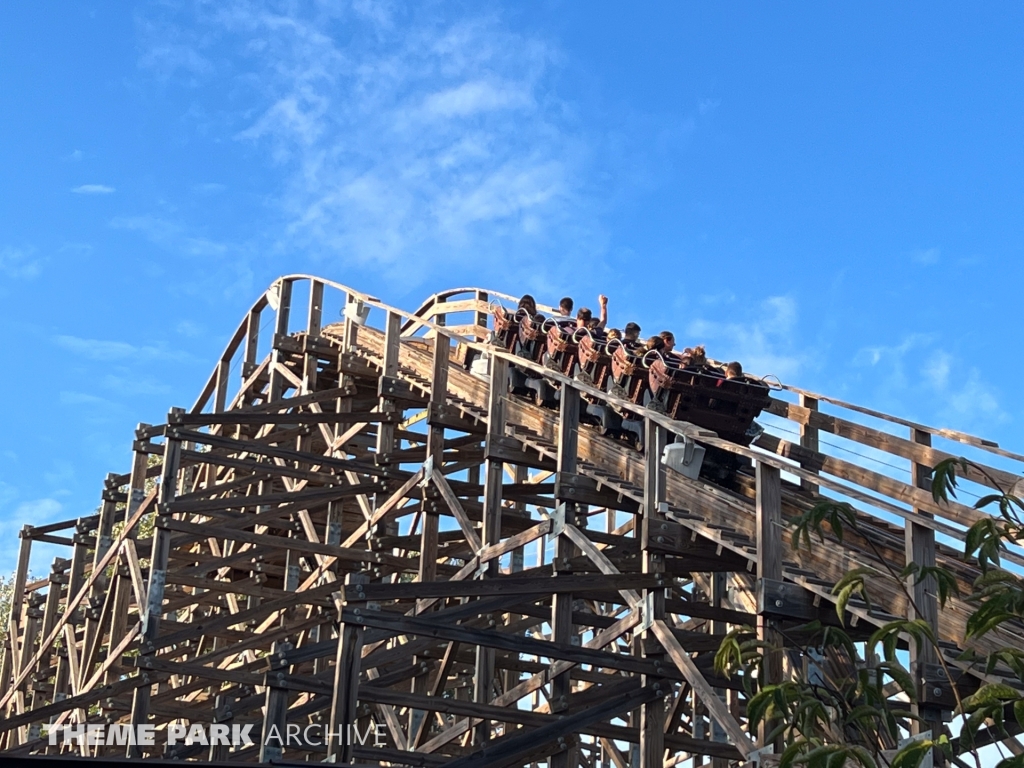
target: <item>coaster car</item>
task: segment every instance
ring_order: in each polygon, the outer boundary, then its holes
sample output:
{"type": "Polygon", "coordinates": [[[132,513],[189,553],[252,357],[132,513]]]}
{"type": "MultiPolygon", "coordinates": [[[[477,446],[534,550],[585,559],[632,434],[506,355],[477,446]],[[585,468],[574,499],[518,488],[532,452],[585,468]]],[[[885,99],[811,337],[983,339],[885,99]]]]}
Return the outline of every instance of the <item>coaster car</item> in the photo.
{"type": "Polygon", "coordinates": [[[545,341],[548,330],[555,322],[539,314],[531,316],[526,311],[516,314],[519,319],[518,328],[518,347],[516,354],[535,363],[542,363],[546,346],[545,341]]]}
{"type": "Polygon", "coordinates": [[[518,339],[518,334],[520,315],[526,316],[525,310],[519,310],[515,312],[506,311],[499,303],[493,303],[490,308],[493,319],[493,343],[509,352],[513,352],[518,339]]]}
{"type": "Polygon", "coordinates": [[[587,330],[565,322],[561,323],[554,322],[547,331],[546,344],[547,356],[546,365],[551,368],[571,377],[575,375],[579,358],[579,341],[589,334],[587,330]]]}
{"type": "Polygon", "coordinates": [[[710,361],[704,365],[681,367],[674,356],[664,356],[657,354],[649,362],[647,379],[652,405],[673,419],[683,420],[714,431],[723,439],[745,446],[749,445],[754,436],[753,421],[769,403],[770,387],[761,381],[745,375],[731,379],[725,379],[724,369],[710,361]]]}
{"type": "Polygon", "coordinates": [[[657,354],[646,350],[642,345],[632,344],[625,342],[616,347],[612,354],[612,382],[607,389],[610,393],[631,401],[639,405],[645,405],[644,397],[648,390],[648,366],[653,355],[657,354]]]}
{"type": "Polygon", "coordinates": [[[579,371],[575,376],[580,380],[602,390],[606,390],[608,382],[612,372],[612,356],[616,348],[622,346],[622,342],[617,339],[608,339],[606,335],[586,330],[578,342],[578,353],[579,371]]]}

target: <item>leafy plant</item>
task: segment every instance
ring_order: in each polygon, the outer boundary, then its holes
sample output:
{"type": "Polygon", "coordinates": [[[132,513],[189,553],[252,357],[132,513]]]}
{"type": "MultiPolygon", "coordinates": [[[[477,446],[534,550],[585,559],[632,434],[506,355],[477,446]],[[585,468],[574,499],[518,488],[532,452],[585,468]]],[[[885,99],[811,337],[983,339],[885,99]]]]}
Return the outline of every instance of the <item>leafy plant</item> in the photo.
{"type": "MultiPolygon", "coordinates": [[[[931,488],[936,503],[945,504],[956,497],[960,473],[985,476],[996,492],[982,497],[973,506],[989,513],[969,528],[964,537],[964,559],[977,565],[980,574],[965,597],[956,573],[942,566],[911,563],[901,569],[894,568],[861,522],[855,506],[823,499],[791,521],[793,548],[853,538],[874,557],[874,563],[849,570],[833,587],[839,626],[825,626],[816,621],[790,631],[786,646],[802,648],[805,657],[821,659],[805,672],[777,684],[763,684],[764,654],[776,650],[749,636],[749,630],[737,629],[724,637],[714,661],[719,674],[740,676],[748,693],[747,714],[751,731],[763,725],[769,742],[780,738],[784,746],[779,767],[836,768],[858,765],[868,768],[917,768],[931,751],[952,752],[947,734],[912,740],[895,749],[915,717],[909,707],[916,699],[915,679],[901,661],[900,649],[910,642],[920,651],[932,647],[957,702],[956,714],[964,716],[959,743],[970,750],[981,767],[976,738],[984,727],[1008,737],[1010,723],[1024,731],[1024,650],[1003,646],[988,654],[966,651],[960,660],[991,677],[973,693],[961,697],[960,676],[950,669],[933,627],[923,619],[895,619],[878,628],[866,641],[855,641],[844,624],[853,599],[858,598],[867,612],[872,608],[871,592],[883,582],[901,591],[918,617],[924,615],[915,602],[911,583],[929,582],[941,607],[956,596],[971,606],[964,641],[977,640],[1011,623],[1018,637],[1024,614],[1024,579],[1000,567],[1009,543],[1024,541],[1024,503],[979,466],[959,457],[941,462],[933,469],[931,488]],[[993,680],[999,676],[1018,678],[1020,687],[993,680]]],[[[1024,754],[1002,759],[994,768],[1024,768],[1024,754]]]]}

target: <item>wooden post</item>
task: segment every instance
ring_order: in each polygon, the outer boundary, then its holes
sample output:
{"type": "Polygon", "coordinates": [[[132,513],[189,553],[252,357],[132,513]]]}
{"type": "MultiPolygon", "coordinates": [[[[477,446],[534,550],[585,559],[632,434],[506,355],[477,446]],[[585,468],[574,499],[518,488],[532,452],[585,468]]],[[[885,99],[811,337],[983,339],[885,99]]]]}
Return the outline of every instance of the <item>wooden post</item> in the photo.
{"type": "MultiPolygon", "coordinates": [[[[486,328],[488,324],[489,311],[478,311],[474,315],[475,320],[474,321],[477,326],[482,328],[486,328]]],[[[487,293],[482,291],[477,291],[475,296],[478,301],[485,303],[487,302],[489,297],[487,293]]],[[[486,335],[482,338],[477,334],[477,341],[483,341],[486,335]]]]}
{"type": "MultiPolygon", "coordinates": [[[[147,594],[147,601],[142,618],[142,626],[140,640],[140,657],[151,656],[155,653],[154,643],[159,633],[171,538],[170,532],[160,524],[169,517],[168,506],[177,494],[178,474],[182,440],[173,436],[170,430],[165,441],[164,456],[158,499],[157,522],[154,529],[147,594]]],[[[148,721],[152,685],[148,681],[148,673],[143,670],[139,673],[145,683],[134,690],[131,714],[131,725],[136,727],[148,721]]],[[[127,757],[132,758],[142,757],[139,745],[128,745],[127,757]]],[[[173,422],[175,416],[185,414],[182,408],[173,408],[169,416],[168,423],[173,422]]]]}
{"type": "Polygon", "coordinates": [[[230,358],[222,359],[217,363],[215,394],[213,412],[220,413],[225,410],[227,403],[227,396],[229,384],[230,364],[230,358]]]}
{"type": "MultiPolygon", "coordinates": [[[[399,368],[399,361],[401,338],[401,316],[394,312],[388,312],[385,332],[383,369],[380,381],[380,411],[393,414],[396,410],[395,400],[387,393],[388,381],[396,378],[399,368]]],[[[377,442],[376,449],[378,462],[385,464],[389,463],[388,455],[394,451],[395,424],[391,423],[380,423],[377,428],[377,442]]]]}
{"type": "MultiPolygon", "coordinates": [[[[666,500],[666,470],[660,459],[667,443],[667,431],[648,417],[644,423],[646,453],[645,464],[643,513],[649,528],[655,521],[664,520],[662,507],[666,500]]],[[[640,767],[645,768],[661,768],[664,763],[665,702],[662,697],[642,705],[640,712],[640,767]]],[[[646,622],[656,621],[665,619],[665,589],[643,590],[644,610],[652,615],[644,617],[646,622]]],[[[659,663],[663,661],[665,654],[649,629],[642,634],[643,656],[659,663]]],[[[645,546],[642,565],[644,573],[665,573],[664,554],[649,551],[645,546]]],[[[641,682],[645,686],[656,684],[656,680],[644,675],[641,682]]]]}
{"type": "Polygon", "coordinates": [[[284,364],[284,356],[278,347],[279,341],[288,335],[293,283],[289,280],[280,280],[279,284],[279,304],[276,315],[273,352],[271,357],[272,365],[270,376],[269,398],[272,402],[280,399],[284,390],[285,379],[277,367],[284,364]]]}
{"type": "MultiPolygon", "coordinates": [[[[809,450],[819,452],[819,444],[818,429],[808,424],[800,424],[800,446],[809,450]]],[[[817,413],[819,404],[818,399],[801,393],[799,397],[800,406],[817,413]]],[[[814,494],[818,493],[818,485],[806,479],[801,479],[801,485],[804,490],[814,494]]],[[[817,474],[817,469],[804,467],[810,471],[817,474]]]]}
{"type": "MultiPolygon", "coordinates": [[[[40,634],[40,638],[46,638],[51,632],[56,623],[58,617],[67,570],[70,564],[68,560],[63,558],[55,558],[52,563],[40,634]]],[[[37,689],[33,691],[30,709],[45,704],[45,695],[37,689]]],[[[44,669],[51,667],[52,648],[41,657],[38,666],[44,669]]]]}
{"type": "MultiPolygon", "coordinates": [[[[434,581],[437,577],[437,567],[439,536],[439,516],[436,499],[430,497],[430,486],[426,486],[423,491],[418,579],[421,583],[434,581]]],[[[439,333],[434,340],[433,360],[429,408],[432,413],[435,409],[444,407],[447,397],[447,389],[450,354],[450,339],[439,333]]],[[[444,425],[433,423],[428,426],[427,445],[427,460],[432,463],[433,471],[442,472],[445,430],[444,425]]],[[[426,727],[423,721],[426,714],[423,710],[410,708],[409,732],[414,742],[426,727]]],[[[426,695],[428,682],[426,674],[413,677],[412,690],[414,694],[426,695]]],[[[424,659],[417,657],[417,663],[424,659]]]]}
{"type": "MultiPolygon", "coordinates": [[[[20,675],[22,654],[19,634],[22,628],[22,616],[32,543],[31,534],[32,526],[25,525],[20,533],[21,540],[18,560],[11,597],[7,636],[8,650],[3,656],[3,664],[0,672],[1,690],[6,691],[8,686],[20,675]]],[[[20,691],[8,706],[8,712],[12,711],[22,693],[20,691]]],[[[16,739],[18,731],[10,733],[9,738],[16,739]]]]}
{"type": "MultiPolygon", "coordinates": [[[[343,353],[351,353],[354,351],[358,338],[358,324],[346,317],[345,319],[343,333],[343,353]]],[[[346,309],[351,306],[354,311],[361,303],[356,296],[349,294],[346,298],[346,309]]]]}
{"type": "MultiPolygon", "coordinates": [[[[757,543],[757,572],[760,579],[782,580],[782,534],[781,474],[778,468],[759,461],[756,465],[756,521],[757,543]]],[[[783,676],[782,654],[781,650],[764,650],[764,685],[781,684],[783,676]]],[[[781,639],[774,627],[774,621],[762,613],[758,617],[758,638],[772,646],[781,646],[781,639]]],[[[758,742],[761,747],[767,746],[763,741],[774,725],[762,722],[758,742]]],[[[775,748],[782,747],[779,742],[775,748]]]]}
{"type": "MultiPolygon", "coordinates": [[[[717,608],[726,607],[728,588],[728,574],[724,572],[715,572],[710,574],[711,588],[711,603],[717,608]]],[[[724,730],[718,722],[711,718],[711,740],[715,742],[728,742],[727,736],[724,730]]],[[[711,620],[711,631],[713,635],[721,636],[726,634],[728,630],[727,622],[720,620],[711,620]]],[[[728,768],[729,760],[714,756],[711,761],[712,768],[728,768]]],[[[715,689],[715,694],[724,699],[722,689],[715,689]]],[[[730,711],[734,710],[730,706],[730,711]]]]}
{"type": "Polygon", "coordinates": [[[311,280],[310,295],[307,322],[307,333],[312,337],[319,337],[322,326],[323,298],[324,294],[324,283],[319,280],[311,280]]]}
{"type": "MultiPolygon", "coordinates": [[[[76,683],[81,687],[88,679],[91,672],[91,662],[95,657],[97,645],[103,639],[101,630],[104,617],[99,613],[110,585],[107,577],[104,573],[94,582],[88,602],[84,632],[83,652],[80,660],[79,679],[76,683]]],[[[105,482],[96,537],[93,561],[94,571],[112,544],[111,536],[116,516],[116,496],[117,488],[112,486],[114,475],[108,474],[105,482]]],[[[118,580],[116,569],[113,577],[118,580]]]]}
{"type": "MultiPolygon", "coordinates": [[[[68,578],[67,595],[69,600],[80,591],[84,578],[84,573],[89,549],[86,525],[81,518],[76,523],[73,549],[68,578]]],[[[68,656],[69,648],[62,647],[58,656],[57,668],[54,683],[54,702],[59,701],[67,697],[71,691],[71,669],[68,656]]],[[[81,614],[76,610],[67,621],[73,632],[79,622],[76,617],[81,614]]]]}
{"type": "MultiPolygon", "coordinates": [[[[131,580],[118,578],[115,582],[111,620],[110,641],[111,648],[123,637],[128,627],[129,609],[132,596],[132,587],[131,580]]],[[[134,451],[132,468],[129,480],[124,516],[125,521],[130,520],[145,499],[145,488],[148,465],[148,454],[141,451],[134,451]]],[[[120,665],[114,663],[105,674],[105,679],[108,684],[118,678],[121,673],[120,665]]],[[[137,528],[130,535],[131,540],[137,540],[137,528]]],[[[138,424],[137,433],[149,425],[138,424]]],[[[145,607],[138,606],[140,615],[145,607]]]]}
{"type": "Polygon", "coordinates": [[[264,719],[261,737],[259,761],[265,763],[282,759],[287,733],[287,717],[289,693],[288,689],[274,683],[283,683],[289,666],[283,659],[284,654],[293,648],[290,642],[280,641],[273,644],[270,662],[272,668],[266,674],[266,703],[264,709],[264,719]]]}
{"type": "Polygon", "coordinates": [[[258,347],[262,309],[254,309],[248,312],[245,343],[241,376],[243,382],[248,378],[258,365],[258,347]]]}
{"type": "MultiPolygon", "coordinates": [[[[356,725],[358,717],[357,703],[364,630],[363,625],[344,622],[340,624],[329,727],[333,733],[342,735],[331,739],[328,745],[328,755],[334,762],[347,763],[351,761],[353,745],[344,736],[356,725]]],[[[369,577],[362,573],[348,573],[345,584],[351,586],[369,584],[369,577]]],[[[346,606],[353,609],[366,610],[366,601],[353,601],[346,606]]],[[[335,601],[340,613],[342,608],[341,595],[335,592],[335,601]]]]}
{"type": "Polygon", "coordinates": [[[310,287],[310,294],[307,321],[307,348],[304,356],[303,377],[303,394],[309,394],[316,390],[319,354],[309,346],[308,342],[319,338],[322,325],[322,309],[324,289],[323,281],[313,280],[310,287]]]}
{"type": "MultiPolygon", "coordinates": [[[[919,652],[915,643],[910,643],[910,672],[917,684],[917,701],[911,704],[911,711],[924,721],[911,720],[911,733],[915,735],[930,730],[934,739],[943,733],[943,708],[934,702],[941,697],[949,698],[952,694],[948,680],[943,680],[936,651],[931,644],[925,643],[919,652]]],[[[908,519],[905,524],[905,554],[907,564],[914,563],[921,567],[934,567],[936,563],[935,530],[908,519]]],[[[926,620],[938,637],[938,605],[934,577],[923,579],[911,578],[907,581],[914,602],[908,606],[908,618],[926,620]]],[[[911,473],[913,486],[927,491],[931,490],[931,467],[912,461],[911,473]]],[[[931,434],[911,427],[909,439],[920,445],[931,446],[931,434]]],[[[932,514],[914,507],[915,514],[930,519],[932,514]]],[[[941,754],[936,751],[935,757],[941,760],[941,754]]]]}
{"type": "MultiPolygon", "coordinates": [[[[557,470],[560,477],[568,477],[576,474],[578,465],[578,449],[580,402],[579,391],[567,384],[561,388],[559,428],[557,451],[557,470]]],[[[575,634],[572,617],[574,599],[572,594],[559,591],[554,594],[552,601],[552,639],[557,643],[571,643],[575,634]]],[[[568,706],[572,688],[571,669],[552,678],[550,709],[553,713],[564,711],[568,706]]],[[[553,567],[555,577],[572,574],[571,562],[576,553],[576,547],[567,536],[559,536],[556,540],[555,556],[553,567]]],[[[553,754],[550,759],[551,768],[576,768],[578,761],[578,750],[573,744],[569,748],[553,754]]],[[[576,524],[577,505],[570,497],[556,499],[563,509],[566,526],[576,524]]]]}
{"type": "MultiPolygon", "coordinates": [[[[500,458],[491,458],[493,448],[504,435],[506,419],[505,399],[507,395],[508,363],[503,359],[491,357],[490,384],[488,394],[488,428],[485,447],[486,463],[486,473],[484,481],[483,525],[481,543],[485,547],[499,542],[501,530],[504,464],[500,458]]],[[[493,696],[495,672],[495,652],[493,648],[478,646],[476,653],[474,676],[474,700],[479,704],[489,704],[493,696]]],[[[490,738],[491,724],[485,718],[474,730],[474,746],[483,746],[490,738]]],[[[490,577],[496,576],[498,564],[495,559],[487,564],[484,575],[490,577]]]]}

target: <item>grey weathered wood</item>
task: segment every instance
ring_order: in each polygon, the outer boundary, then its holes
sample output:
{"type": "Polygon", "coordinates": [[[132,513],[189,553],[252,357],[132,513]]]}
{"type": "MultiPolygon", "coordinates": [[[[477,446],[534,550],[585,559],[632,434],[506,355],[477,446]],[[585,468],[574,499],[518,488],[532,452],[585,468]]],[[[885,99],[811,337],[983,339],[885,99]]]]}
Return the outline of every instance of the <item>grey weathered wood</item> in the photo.
{"type": "MultiPolygon", "coordinates": [[[[819,440],[817,428],[807,423],[800,424],[800,446],[806,449],[815,452],[819,451],[819,440]]],[[[811,411],[818,411],[818,400],[811,396],[803,393],[799,395],[800,401],[800,406],[811,411]]],[[[801,478],[801,487],[812,493],[818,493],[818,486],[806,479],[801,478]]],[[[815,469],[808,470],[816,473],[815,469]]]]}
{"type": "MultiPolygon", "coordinates": [[[[362,625],[343,622],[340,626],[336,660],[330,719],[331,728],[344,734],[349,727],[355,725],[358,719],[358,682],[361,672],[361,665],[364,629],[362,625]]],[[[352,744],[331,741],[327,754],[337,762],[348,762],[352,760],[352,744]]],[[[369,576],[364,573],[349,573],[346,578],[346,586],[353,587],[369,584],[369,576]]],[[[351,607],[365,610],[366,601],[354,600],[346,604],[351,607]]],[[[335,599],[337,604],[341,603],[339,594],[335,599]]]]}
{"type": "MultiPolygon", "coordinates": [[[[930,730],[935,735],[941,734],[943,727],[943,708],[932,703],[941,698],[949,699],[952,693],[948,682],[938,683],[936,673],[939,660],[935,648],[927,643],[918,648],[916,643],[910,643],[910,672],[918,683],[917,700],[910,707],[923,721],[911,721],[911,732],[915,734],[930,730]],[[935,689],[939,689],[939,695],[934,695],[935,689]]],[[[938,635],[938,605],[934,576],[922,579],[911,576],[907,581],[913,600],[908,607],[908,619],[924,619],[938,635]]],[[[914,563],[923,568],[933,568],[936,563],[935,531],[908,519],[905,525],[905,552],[907,564],[914,563]]],[[[912,461],[911,472],[912,484],[930,493],[932,468],[912,461]]],[[[931,434],[911,427],[910,438],[914,443],[931,447],[931,434]]],[[[927,511],[914,509],[921,517],[931,517],[927,511]]]]}
{"type": "MultiPolygon", "coordinates": [[[[781,580],[783,576],[782,565],[782,517],[781,474],[779,469],[758,461],[756,468],[756,501],[757,569],[759,579],[781,580]]],[[[765,684],[777,684],[783,681],[782,650],[765,652],[763,668],[765,684]]],[[[775,620],[761,614],[758,618],[758,638],[775,649],[785,644],[775,628],[775,620]]],[[[760,737],[763,743],[765,735],[772,727],[770,723],[761,723],[760,737]]]]}
{"type": "MultiPolygon", "coordinates": [[[[660,460],[668,439],[666,430],[650,419],[645,419],[645,476],[643,513],[648,526],[664,518],[662,507],[666,502],[666,469],[660,460]]],[[[644,768],[660,768],[664,765],[665,745],[664,741],[665,721],[665,706],[663,698],[659,697],[645,703],[640,707],[639,721],[642,734],[640,745],[640,765],[644,768]]],[[[663,621],[665,617],[665,589],[657,589],[642,592],[647,622],[663,621]]],[[[645,547],[643,554],[643,573],[653,575],[663,574],[665,570],[665,555],[645,547]]],[[[648,630],[642,634],[641,649],[645,657],[659,664],[663,663],[665,652],[654,647],[656,643],[653,634],[648,630]]],[[[641,685],[653,687],[659,685],[658,679],[643,677],[641,685]]]]}
{"type": "MultiPolygon", "coordinates": [[[[489,458],[486,462],[484,486],[483,524],[481,542],[482,547],[494,546],[499,542],[501,531],[504,470],[502,461],[489,458]]],[[[505,430],[505,401],[507,390],[508,367],[505,360],[491,358],[490,385],[488,392],[488,428],[486,440],[489,445],[502,436],[505,430]]],[[[476,653],[474,676],[474,701],[480,704],[488,704],[493,696],[495,670],[495,657],[493,648],[479,647],[476,653]]],[[[490,722],[484,719],[474,731],[474,745],[482,745],[490,739],[490,722]]],[[[497,560],[491,560],[485,566],[485,576],[497,576],[497,560]]]]}
{"type": "Polygon", "coordinates": [[[264,763],[280,760],[284,753],[284,742],[286,734],[289,693],[288,689],[274,684],[287,673],[288,665],[280,662],[277,656],[293,648],[288,642],[277,642],[272,645],[271,662],[271,669],[266,676],[266,688],[263,724],[260,742],[259,762],[264,763]]]}
{"type": "MultiPolygon", "coordinates": [[[[560,395],[559,425],[557,449],[557,471],[561,474],[576,474],[578,467],[580,399],[579,391],[573,387],[563,386],[560,395]]],[[[552,639],[559,643],[571,643],[576,635],[572,619],[574,594],[560,592],[552,597],[552,639]]],[[[564,711],[567,707],[572,690],[572,670],[567,670],[552,679],[550,708],[554,712],[564,711]]],[[[556,542],[553,568],[555,576],[571,573],[571,562],[576,553],[576,547],[567,536],[559,536],[556,542]]],[[[578,760],[578,752],[574,746],[569,747],[553,755],[551,759],[552,768],[574,768],[578,760]]],[[[576,525],[578,508],[573,499],[559,499],[566,526],[576,525]]]]}
{"type": "MultiPolygon", "coordinates": [[[[147,601],[142,618],[142,627],[139,652],[141,657],[155,653],[155,642],[159,634],[170,547],[170,532],[158,526],[155,530],[150,559],[150,572],[147,587],[147,601]]],[[[157,513],[162,515],[177,494],[178,474],[182,441],[168,436],[165,447],[158,499],[157,513]]],[[[132,703],[131,722],[134,727],[148,722],[152,685],[144,683],[135,689],[132,703]]],[[[140,745],[129,745],[127,751],[127,757],[141,757],[140,745]]],[[[140,672],[143,679],[147,677],[147,672],[140,672]]],[[[173,409],[172,413],[180,413],[182,409],[173,409]]]]}
{"type": "Polygon", "coordinates": [[[246,380],[258,364],[258,350],[261,316],[261,309],[257,308],[250,311],[247,316],[245,342],[241,374],[242,382],[246,380]]]}
{"type": "Polygon", "coordinates": [[[285,388],[286,379],[283,372],[284,355],[277,345],[277,340],[288,335],[293,287],[292,281],[287,279],[278,280],[279,292],[279,305],[277,309],[275,320],[275,344],[272,356],[272,364],[270,374],[269,397],[271,401],[280,399],[285,388]]]}

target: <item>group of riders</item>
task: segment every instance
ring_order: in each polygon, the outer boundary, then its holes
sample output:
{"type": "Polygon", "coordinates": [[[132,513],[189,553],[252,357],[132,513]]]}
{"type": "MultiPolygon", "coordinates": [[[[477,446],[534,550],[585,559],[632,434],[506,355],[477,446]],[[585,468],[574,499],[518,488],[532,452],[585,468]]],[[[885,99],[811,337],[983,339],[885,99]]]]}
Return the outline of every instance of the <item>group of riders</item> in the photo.
{"type": "MultiPolygon", "coordinates": [[[[640,326],[634,322],[626,323],[622,329],[608,328],[608,298],[602,294],[598,298],[599,312],[597,316],[588,308],[582,306],[573,315],[574,301],[568,297],[561,299],[556,313],[549,317],[539,313],[535,298],[524,294],[513,314],[497,307],[492,341],[523,357],[551,368],[634,403],[658,409],[664,406],[647,379],[652,364],[663,370],[698,372],[722,381],[746,380],[740,362],[718,363],[707,359],[703,345],[677,349],[674,334],[669,330],[642,340],[640,326]]],[[[581,406],[581,419],[598,427],[603,435],[624,440],[643,450],[643,420],[628,409],[620,409],[599,399],[589,403],[585,398],[581,406]]],[[[553,406],[560,398],[560,391],[550,380],[526,369],[511,368],[509,384],[511,393],[534,398],[537,403],[553,406]]]]}
{"type": "MultiPolygon", "coordinates": [[[[656,351],[673,366],[682,368],[695,367],[714,370],[718,366],[710,365],[702,345],[677,350],[675,336],[671,331],[663,331],[642,341],[640,336],[642,328],[636,322],[628,322],[623,329],[608,328],[608,298],[603,294],[598,296],[599,316],[594,318],[591,308],[581,307],[573,318],[574,299],[565,296],[560,300],[557,315],[549,319],[564,329],[571,328],[586,329],[591,337],[603,341],[618,340],[632,354],[641,356],[647,352],[656,351]]],[[[541,323],[546,320],[538,311],[536,301],[532,295],[526,294],[519,300],[516,315],[537,318],[541,323]]],[[[720,366],[720,374],[727,379],[735,379],[744,377],[740,362],[733,361],[720,366]]]]}

